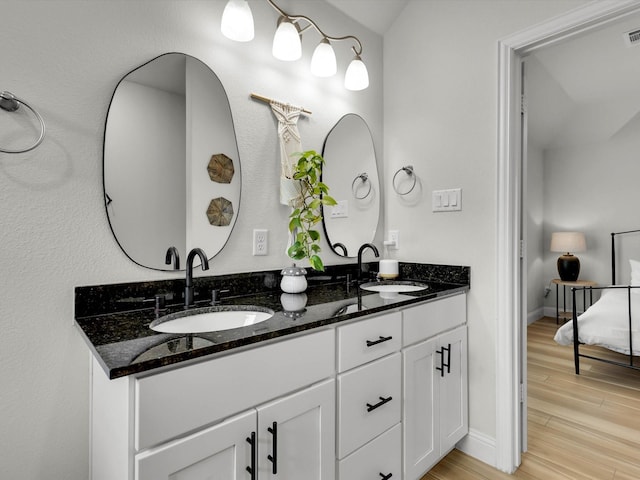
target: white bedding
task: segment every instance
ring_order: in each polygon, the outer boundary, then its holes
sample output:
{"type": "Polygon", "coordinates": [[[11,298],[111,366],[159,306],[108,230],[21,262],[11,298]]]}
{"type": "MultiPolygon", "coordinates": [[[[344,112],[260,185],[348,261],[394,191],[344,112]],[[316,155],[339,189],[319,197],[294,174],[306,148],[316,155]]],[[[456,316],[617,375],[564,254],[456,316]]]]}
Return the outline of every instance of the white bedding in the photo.
{"type": "MultiPolygon", "coordinates": [[[[597,301],[582,314],[578,316],[578,329],[580,342],[590,345],[602,346],[613,351],[629,355],[628,293],[628,289],[604,289],[601,298],[597,301]]],[[[635,289],[631,296],[632,326],[633,333],[632,337],[634,355],[640,355],[640,291],[635,289]]],[[[561,345],[571,345],[573,341],[573,323],[571,319],[557,330],[554,340],[561,345]]]]}

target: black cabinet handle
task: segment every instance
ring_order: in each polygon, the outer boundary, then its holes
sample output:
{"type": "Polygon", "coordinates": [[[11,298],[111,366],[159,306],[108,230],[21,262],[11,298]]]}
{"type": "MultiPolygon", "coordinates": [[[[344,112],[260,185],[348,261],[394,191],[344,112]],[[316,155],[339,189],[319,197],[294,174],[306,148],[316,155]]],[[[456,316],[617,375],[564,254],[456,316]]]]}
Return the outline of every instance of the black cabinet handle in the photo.
{"type": "Polygon", "coordinates": [[[273,422],[272,427],[268,427],[268,431],[272,434],[273,439],[272,454],[267,456],[268,460],[272,462],[272,472],[274,475],[277,474],[277,434],[278,436],[277,429],[277,422],[273,422]]]}
{"type": "Polygon", "coordinates": [[[370,412],[374,410],[391,401],[392,400],[392,396],[390,396],[386,398],[382,397],[379,397],[380,401],[376,404],[372,405],[368,403],[366,404],[367,406],[367,412],[370,412]]]}
{"type": "Polygon", "coordinates": [[[256,439],[256,432],[251,432],[251,436],[246,438],[246,440],[251,446],[251,465],[246,467],[246,471],[250,474],[250,480],[256,480],[256,472],[257,474],[256,467],[257,456],[256,439]]]}
{"type": "Polygon", "coordinates": [[[388,341],[392,339],[394,337],[390,336],[387,337],[379,336],[379,339],[374,341],[368,340],[366,340],[366,344],[368,348],[369,347],[388,341]]]}
{"type": "Polygon", "coordinates": [[[392,473],[386,474],[386,475],[380,472],[379,474],[381,478],[381,480],[387,480],[391,478],[392,478],[392,473]]]}
{"type": "Polygon", "coordinates": [[[441,347],[441,349],[435,352],[441,356],[441,367],[436,367],[436,371],[437,370],[441,372],[441,377],[444,377],[445,372],[444,370],[446,366],[447,373],[450,373],[451,353],[451,344],[449,343],[447,347],[441,347]],[[445,363],[444,354],[445,349],[447,352],[447,360],[445,363]]]}

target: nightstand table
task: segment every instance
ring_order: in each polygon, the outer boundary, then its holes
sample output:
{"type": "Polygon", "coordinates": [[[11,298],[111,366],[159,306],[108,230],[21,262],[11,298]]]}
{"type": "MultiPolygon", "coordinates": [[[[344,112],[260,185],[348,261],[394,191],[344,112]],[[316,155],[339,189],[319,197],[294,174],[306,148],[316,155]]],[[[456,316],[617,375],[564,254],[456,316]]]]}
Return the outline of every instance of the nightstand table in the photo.
{"type": "MultiPolygon", "coordinates": [[[[561,317],[565,321],[572,318],[572,311],[567,311],[566,304],[566,287],[594,287],[597,286],[597,282],[587,280],[567,281],[559,279],[553,279],[552,281],[556,286],[556,324],[558,324],[561,317]],[[559,286],[563,285],[563,310],[560,312],[559,305],[559,286]]],[[[586,311],[586,296],[587,288],[583,289],[583,311],[586,311]]],[[[592,290],[589,289],[590,306],[593,302],[593,297],[592,290]]]]}

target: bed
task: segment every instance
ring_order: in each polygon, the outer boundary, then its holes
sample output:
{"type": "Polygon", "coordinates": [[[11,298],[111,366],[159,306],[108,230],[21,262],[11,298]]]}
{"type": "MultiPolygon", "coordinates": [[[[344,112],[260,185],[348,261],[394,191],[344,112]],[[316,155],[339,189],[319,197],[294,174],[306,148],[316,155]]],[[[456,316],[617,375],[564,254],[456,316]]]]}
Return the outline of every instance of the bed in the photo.
{"type": "Polygon", "coordinates": [[[640,371],[640,261],[628,260],[631,272],[629,284],[616,285],[616,265],[615,236],[640,232],[640,229],[624,232],[612,233],[611,253],[612,261],[612,285],[604,287],[572,287],[572,321],[566,323],[557,330],[554,339],[559,345],[573,345],[576,375],[580,373],[580,358],[587,358],[633,369],[640,371]],[[585,292],[583,290],[600,291],[600,298],[582,314],[577,315],[577,295],[585,292]],[[594,354],[580,352],[580,345],[599,346],[626,356],[626,361],[609,358],[599,357],[594,354]]]}

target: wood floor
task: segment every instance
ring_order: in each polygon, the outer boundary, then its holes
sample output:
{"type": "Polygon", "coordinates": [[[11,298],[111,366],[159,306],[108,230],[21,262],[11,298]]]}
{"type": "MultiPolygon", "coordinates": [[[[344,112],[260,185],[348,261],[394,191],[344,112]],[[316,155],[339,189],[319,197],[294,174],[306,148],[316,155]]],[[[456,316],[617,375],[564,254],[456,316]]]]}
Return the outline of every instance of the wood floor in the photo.
{"type": "MultiPolygon", "coordinates": [[[[546,317],[528,326],[528,452],[523,453],[521,467],[511,476],[500,472],[456,450],[442,460],[421,480],[470,480],[485,479],[492,480],[507,479],[550,480],[557,479],[592,480],[640,480],[640,372],[581,358],[581,375],[574,375],[572,347],[559,346],[552,340],[556,329],[555,319],[546,317]]],[[[606,350],[595,347],[588,347],[599,355],[606,350]]]]}

